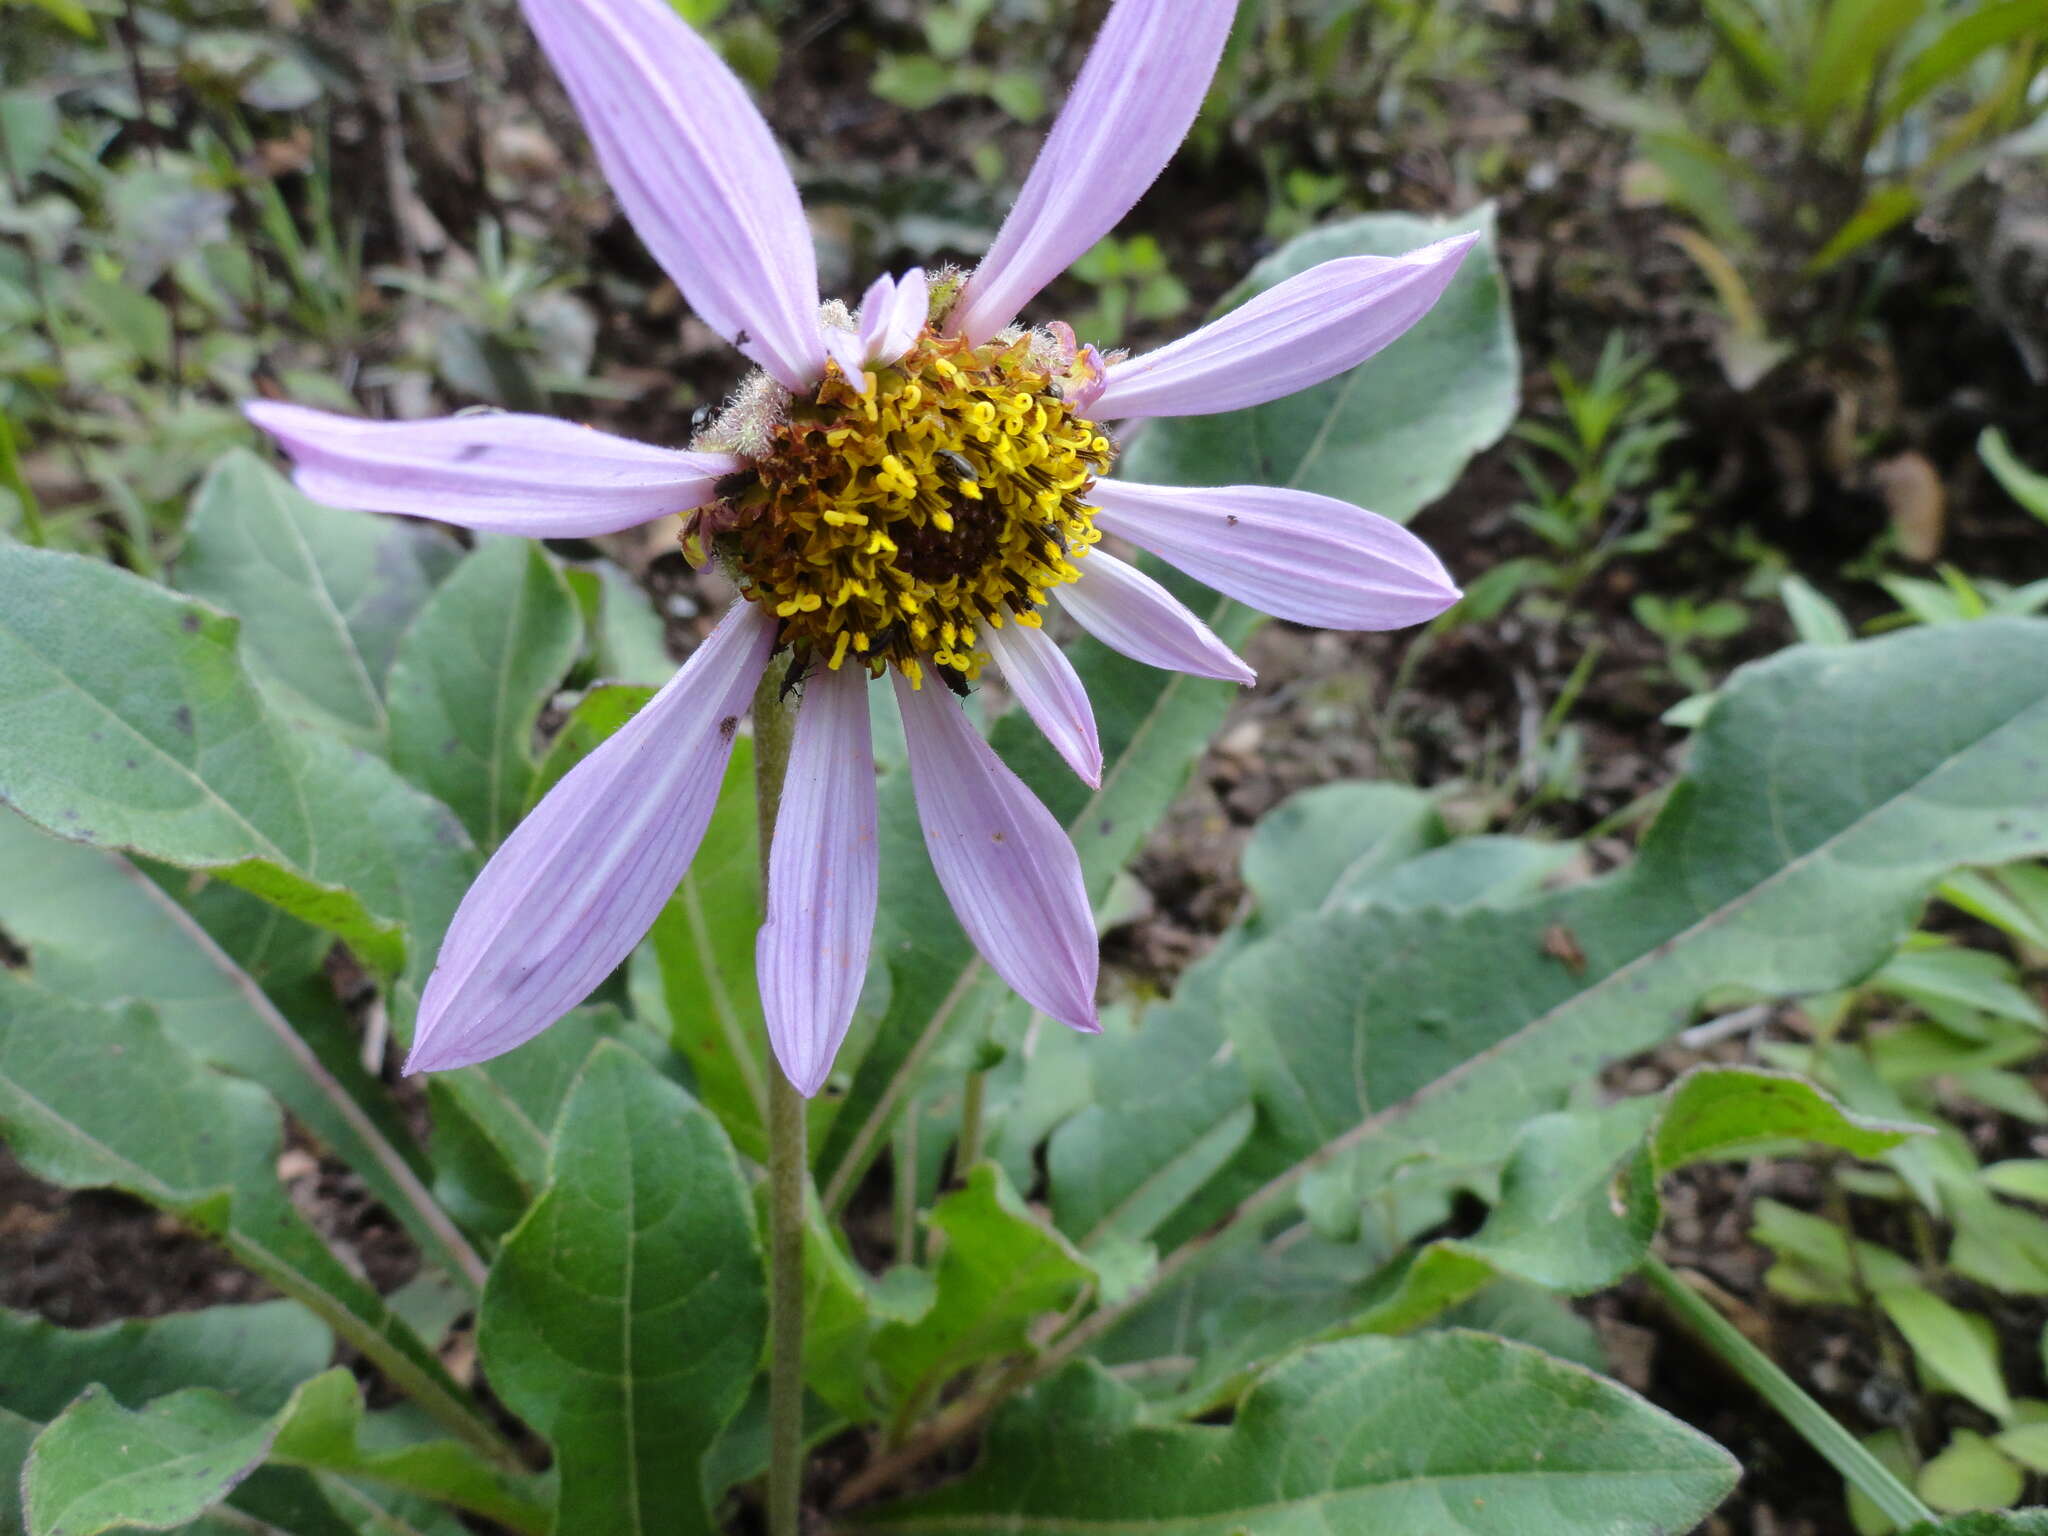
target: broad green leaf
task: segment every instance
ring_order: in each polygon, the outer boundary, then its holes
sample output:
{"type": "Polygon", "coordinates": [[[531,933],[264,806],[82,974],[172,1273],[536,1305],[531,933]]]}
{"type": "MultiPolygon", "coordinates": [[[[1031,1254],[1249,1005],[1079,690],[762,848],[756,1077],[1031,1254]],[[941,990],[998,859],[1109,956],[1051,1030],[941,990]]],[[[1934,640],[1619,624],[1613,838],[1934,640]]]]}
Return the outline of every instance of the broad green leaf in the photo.
{"type": "Polygon", "coordinates": [[[1455,221],[1433,222],[1398,214],[1368,215],[1303,234],[1260,263],[1224,304],[1238,304],[1325,261],[1361,255],[1397,255],[1465,229],[1478,229],[1483,236],[1433,310],[1402,337],[1355,370],[1288,398],[1238,413],[1152,422],[1128,452],[1118,473],[1134,481],[1184,485],[1269,484],[1311,491],[1349,500],[1404,522],[1448,489],[1467,460],[1506,433],[1519,404],[1519,361],[1494,244],[1492,209],[1488,206],[1455,221]]]}
{"type": "Polygon", "coordinates": [[[578,1008],[520,1048],[468,1069],[431,1074],[427,1087],[435,1111],[436,1195],[467,1225],[498,1238],[511,1229],[543,1191],[546,1183],[550,1135],[573,1083],[600,1041],[614,1038],[637,1048],[647,1037],[611,1006],[578,1008]]]}
{"type": "Polygon", "coordinates": [[[667,654],[664,624],[649,593],[616,564],[601,561],[592,569],[601,588],[597,620],[592,627],[597,675],[601,680],[651,688],[663,686],[676,671],[676,664],[667,654]]]}
{"type": "Polygon", "coordinates": [[[1002,1530],[1172,1531],[1177,1536],[1284,1536],[1315,1531],[1425,1532],[1452,1528],[1478,1536],[1641,1536],[1692,1529],[1733,1488],[1739,1470],[1726,1452],[1613,1383],[1522,1346],[1476,1334],[1450,1333],[1410,1340],[1364,1339],[1324,1346],[1290,1358],[1252,1388],[1229,1426],[1147,1426],[1136,1394],[1093,1369],[1075,1367],[1016,1404],[998,1420],[976,1472],[959,1484],[878,1512],[863,1522],[871,1528],[947,1536],[1002,1530]]]}
{"type": "Polygon", "coordinates": [[[1072,1301],[1093,1274],[1067,1241],[1032,1217],[995,1163],[982,1163],[969,1170],[965,1187],[940,1199],[927,1218],[932,1232],[944,1235],[945,1249],[937,1264],[937,1296],[929,1312],[915,1324],[890,1324],[876,1335],[872,1353],[904,1398],[934,1390],[954,1373],[974,1364],[1026,1349],[1030,1323],[1072,1301]]]}
{"type": "Polygon", "coordinates": [[[577,701],[550,742],[527,793],[525,811],[530,811],[569,771],[630,720],[655,694],[652,688],[635,684],[607,683],[592,687],[577,701]]]}
{"type": "Polygon", "coordinates": [[[0,1407],[0,1487],[7,1491],[0,1494],[0,1536],[25,1536],[26,1524],[19,1497],[21,1478],[33,1441],[42,1425],[0,1407]]]}
{"type": "Polygon", "coordinates": [[[1633,866],[1601,881],[1506,909],[1452,914],[1370,910],[1305,917],[1235,955],[1225,975],[1223,1013],[1263,1114],[1238,1181],[1212,1191],[1212,1212],[1280,1175],[1342,1181],[1317,1204],[1374,1198],[1392,1180],[1460,1181],[1501,1161],[1505,1134],[1611,1060],[1655,1044],[1684,1025],[1709,989],[1734,984],[1773,995],[1844,987],[1883,963],[1910,930],[1930,889],[1951,867],[2020,857],[2048,846],[2048,814],[2037,789],[2048,750],[2048,624],[1989,620],[1967,628],[1913,631],[1849,648],[1798,649],[1736,674],[1694,745],[1693,775],[1674,789],[1633,866]]]}
{"type": "Polygon", "coordinates": [[[133,1412],[122,1407],[100,1388],[89,1388],[33,1443],[23,1475],[23,1500],[30,1536],[89,1536],[119,1528],[169,1529],[185,1525],[223,1499],[263,1461],[273,1432],[267,1421],[247,1415],[223,1395],[204,1389],[181,1390],[133,1412]]]}
{"type": "Polygon", "coordinates": [[[242,655],[251,677],[283,716],[324,728],[370,750],[382,751],[388,726],[383,689],[401,634],[460,555],[459,548],[439,531],[410,519],[381,517],[315,504],[252,454],[237,450],[215,465],[195,496],[176,573],[178,587],[238,616],[242,622],[242,655]]]}
{"type": "Polygon", "coordinates": [[[1640,1153],[1649,1104],[1636,1103],[1602,1114],[1556,1114],[1536,1117],[1523,1127],[1503,1176],[1500,1200],[1480,1231],[1462,1246],[1500,1268],[1567,1294],[1601,1290],[1635,1268],[1646,1254],[1658,1220],[1654,1169],[1640,1153]]]}
{"type": "Polygon", "coordinates": [[[87,1330],[67,1329],[29,1315],[0,1310],[0,1406],[30,1421],[50,1421],[87,1387],[98,1383],[124,1404],[139,1405],[181,1388],[209,1388],[223,1393],[243,1409],[263,1415],[282,1407],[301,1381],[324,1370],[333,1355],[333,1334],[311,1312],[292,1300],[224,1306],[148,1319],[134,1319],[87,1330]]]}
{"type": "MultiPolygon", "coordinates": [[[[1195,996],[1146,1009],[1134,1033],[1105,1035],[1086,1042],[1090,1087],[1085,1105],[1056,1129],[1046,1156],[1053,1210],[1060,1227],[1087,1250],[1111,1239],[1143,1242],[1235,1156],[1251,1132],[1253,1113],[1243,1072],[1222,1050],[1223,1041],[1212,1012],[1195,996]]],[[[1200,978],[1183,978],[1183,993],[1201,990],[1200,978]]]]}
{"type": "Polygon", "coordinates": [[[1983,1331],[1973,1326],[1971,1317],[1918,1285],[1885,1290],[1877,1296],[1881,1307],[1919,1357],[1954,1391],[2002,1421],[2012,1417],[2012,1404],[1999,1367],[1995,1344],[1987,1345],[1983,1331]]]}
{"type": "Polygon", "coordinates": [[[346,1368],[336,1368],[302,1384],[289,1404],[272,1419],[268,1460],[275,1464],[361,1479],[413,1496],[449,1504],[531,1536],[544,1536],[550,1529],[550,1510],[536,1495],[535,1478],[502,1474],[455,1441],[423,1435],[411,1426],[392,1422],[408,1417],[402,1413],[366,1415],[358,1382],[346,1368]]]}
{"type": "Polygon", "coordinates": [[[1830,1145],[1858,1158],[1873,1158],[1921,1132],[1921,1128],[1851,1114],[1817,1088],[1798,1078],[1750,1069],[1703,1067],[1688,1073],[1671,1090],[1652,1135],[1651,1152],[1660,1176],[1703,1160],[1732,1160],[1761,1154],[1793,1141],[1830,1145]]]}
{"type": "Polygon", "coordinates": [[[169,1035],[145,1006],[95,1010],[52,996],[0,970],[0,1135],[25,1168],[66,1188],[121,1188],[181,1218],[221,1242],[234,1258],[313,1311],[347,1342],[368,1356],[413,1400],[477,1445],[496,1450],[500,1442],[475,1404],[456,1386],[433,1353],[370,1287],[351,1273],[296,1211],[274,1174],[283,1133],[277,1108],[257,1085],[210,1071],[169,1035]]]}
{"type": "Polygon", "coordinates": [[[581,642],[581,619],[563,576],[542,547],[523,539],[488,539],[443,582],[400,641],[389,674],[391,760],[400,771],[455,810],[478,845],[487,850],[501,842],[523,812],[537,771],[531,746],[540,710],[575,658],[581,642]]]}
{"type": "Polygon", "coordinates": [[[704,1455],[745,1399],[760,1358],[766,1327],[765,1283],[750,1201],[731,1148],[714,1119],[631,1051],[609,1042],[596,1048],[569,1094],[553,1139],[548,1190],[505,1242],[484,1297],[480,1349],[494,1390],[554,1444],[560,1489],[555,1536],[604,1536],[714,1530],[701,1477],[704,1455]]]}
{"type": "Polygon", "coordinates": [[[28,977],[39,989],[94,1007],[147,996],[169,1033],[205,1063],[260,1083],[318,1139],[351,1167],[450,1273],[475,1285],[476,1259],[425,1190],[424,1163],[386,1094],[361,1067],[353,1036],[324,977],[297,992],[294,1022],[227,954],[191,913],[121,856],[52,837],[13,815],[0,814],[0,864],[10,875],[0,886],[0,924],[28,953],[28,977]]]}
{"type": "Polygon", "coordinates": [[[1547,880],[1568,868],[1577,855],[1575,845],[1508,836],[1484,835],[1462,838],[1422,853],[1386,871],[1350,876],[1330,893],[1325,906],[1331,909],[1359,910],[1367,906],[1424,907],[1454,910],[1477,906],[1507,906],[1540,890],[1547,880]]]}
{"type": "Polygon", "coordinates": [[[1972,1430],[1959,1429],[1946,1447],[1921,1468],[1916,1490],[1929,1506],[1944,1513],[1999,1509],[2017,1502],[2025,1488],[2025,1475],[1988,1440],[1972,1430]]]}
{"type": "Polygon", "coordinates": [[[768,1055],[756,974],[756,936],[760,923],[757,823],[751,740],[737,740],[714,814],[689,870],[632,961],[631,985],[638,1014],[667,1033],[675,1048],[690,1061],[699,1098],[719,1119],[743,1156],[765,1162],[768,1055]]]}
{"type": "Polygon", "coordinates": [[[1445,841],[1447,834],[1430,797],[1404,785],[1342,781],[1305,791],[1282,802],[1260,821],[1243,853],[1243,878],[1259,903],[1259,925],[1270,930],[1292,917],[1321,908],[1341,890],[1370,882],[1445,841]]]}
{"type": "Polygon", "coordinates": [[[284,728],[269,714],[236,655],[238,623],[206,606],[92,559],[0,546],[0,707],[11,727],[0,741],[0,800],[59,836],[209,871],[344,939],[373,967],[395,973],[406,959],[405,926],[430,949],[472,870],[466,837],[444,809],[401,782],[383,763],[326,737],[284,728]]]}

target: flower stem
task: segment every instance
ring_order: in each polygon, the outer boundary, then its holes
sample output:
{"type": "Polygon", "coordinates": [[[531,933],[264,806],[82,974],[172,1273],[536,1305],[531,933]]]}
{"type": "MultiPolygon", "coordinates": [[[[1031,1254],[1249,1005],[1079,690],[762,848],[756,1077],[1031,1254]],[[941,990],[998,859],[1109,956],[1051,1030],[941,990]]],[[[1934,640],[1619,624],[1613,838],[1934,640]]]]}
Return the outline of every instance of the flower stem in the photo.
{"type": "MultiPolygon", "coordinates": [[[[805,1103],[780,1069],[771,1063],[768,1088],[769,1242],[770,1310],[768,1524],[770,1536],[799,1536],[803,1471],[803,1235],[807,1155],[805,1103]]],[[[794,729],[794,711],[782,697],[778,672],[771,667],[752,702],[762,910],[766,914],[771,850],[794,729]]]]}
{"type": "Polygon", "coordinates": [[[1674,1314],[1788,1421],[1809,1445],[1901,1528],[1934,1520],[1934,1513],[1863,1445],[1665,1263],[1652,1256],[1639,1271],[1674,1314]]]}

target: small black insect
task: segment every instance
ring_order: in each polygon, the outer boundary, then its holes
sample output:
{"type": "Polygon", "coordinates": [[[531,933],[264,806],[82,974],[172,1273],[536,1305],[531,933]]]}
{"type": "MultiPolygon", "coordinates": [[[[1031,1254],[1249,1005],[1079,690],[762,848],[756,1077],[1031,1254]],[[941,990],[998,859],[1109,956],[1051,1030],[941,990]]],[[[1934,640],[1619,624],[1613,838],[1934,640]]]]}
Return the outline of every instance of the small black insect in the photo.
{"type": "Polygon", "coordinates": [[[936,669],[939,675],[951,692],[963,699],[970,697],[972,691],[966,678],[963,674],[951,668],[941,666],[936,669]]]}
{"type": "Polygon", "coordinates": [[[740,718],[736,715],[728,715],[721,720],[718,729],[720,737],[726,741],[731,741],[735,736],[740,718]]]}
{"type": "Polygon", "coordinates": [[[793,656],[786,671],[780,688],[779,697],[782,701],[786,701],[804,681],[808,671],[809,664],[807,658],[793,656]]]}
{"type": "Polygon", "coordinates": [[[690,429],[693,435],[704,431],[712,422],[714,415],[713,407],[706,404],[698,406],[692,413],[690,420],[690,429]]]}
{"type": "Polygon", "coordinates": [[[979,483],[980,476],[972,461],[963,454],[954,450],[939,450],[934,457],[950,469],[956,479],[979,483]]]}
{"type": "Polygon", "coordinates": [[[723,477],[715,483],[714,494],[719,500],[734,501],[751,489],[759,481],[758,473],[751,469],[744,469],[723,477]]]}
{"type": "Polygon", "coordinates": [[[1067,536],[1062,525],[1055,523],[1045,525],[1044,531],[1063,557],[1069,556],[1070,550],[1067,536]]]}
{"type": "Polygon", "coordinates": [[[1236,515],[1226,514],[1226,521],[1228,526],[1234,527],[1239,525],[1240,520],[1236,515]]]}
{"type": "Polygon", "coordinates": [[[492,450],[490,445],[482,443],[474,443],[465,446],[457,455],[458,462],[473,462],[488,455],[492,450]]]}
{"type": "Polygon", "coordinates": [[[752,338],[747,329],[741,328],[733,338],[733,345],[738,348],[743,348],[751,342],[752,338]]]}
{"type": "Polygon", "coordinates": [[[1056,401],[1064,401],[1066,397],[1063,387],[1057,382],[1049,382],[1044,392],[1048,397],[1056,401]]]}

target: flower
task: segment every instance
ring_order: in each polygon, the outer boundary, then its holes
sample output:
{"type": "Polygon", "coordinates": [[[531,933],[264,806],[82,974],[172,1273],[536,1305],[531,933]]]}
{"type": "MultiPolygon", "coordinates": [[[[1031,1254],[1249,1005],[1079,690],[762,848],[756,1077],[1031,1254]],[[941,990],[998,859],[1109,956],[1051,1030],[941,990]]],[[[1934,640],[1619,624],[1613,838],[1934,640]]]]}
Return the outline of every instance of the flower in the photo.
{"type": "Polygon", "coordinates": [[[367,422],[273,401],[246,409],[293,457],[298,485],[315,500],[531,536],[578,538],[690,512],[688,547],[724,558],[743,596],[675,676],[627,725],[565,777],[497,851],[458,908],[423,996],[408,1071],[459,1068],[515,1048],[575,1006],[632,950],[681,880],[711,817],[737,728],[776,652],[804,682],[773,848],[757,965],[770,1042],[797,1089],[817,1093],[851,1021],[867,967],[878,888],[877,809],[866,688],[892,679],[928,852],[960,922],[990,966],[1031,1005],[1081,1031],[1096,1030],[1097,942],[1078,859],[1063,829],[993,752],[954,699],[989,661],[1076,773],[1098,785],[1103,763],[1089,700],[1072,665],[1039,625],[1049,600],[1107,646],[1154,666],[1250,684],[1254,673],[1162,586],[1096,545],[1106,531],[1155,553],[1222,593],[1301,624],[1344,629],[1398,628],[1433,618],[1459,594],[1428,548],[1391,521],[1329,497],[1264,487],[1158,488],[1105,479],[1116,449],[1100,422],[1233,411],[1282,396],[1351,368],[1412,326],[1446,288],[1474,237],[1449,239],[1401,257],[1337,259],[1288,280],[1173,345],[1108,362],[1061,325],[1020,330],[1021,308],[1117,224],[1164,167],[1195,118],[1228,36],[1237,0],[1118,0],[1014,207],[978,269],[962,279],[881,278],[854,315],[819,301],[814,254],[798,194],[765,123],[734,75],[664,0],[522,0],[529,20],[587,126],[603,169],[635,227],[697,314],[760,368],[690,452],[650,446],[530,414],[472,414],[420,422],[367,422]]]}

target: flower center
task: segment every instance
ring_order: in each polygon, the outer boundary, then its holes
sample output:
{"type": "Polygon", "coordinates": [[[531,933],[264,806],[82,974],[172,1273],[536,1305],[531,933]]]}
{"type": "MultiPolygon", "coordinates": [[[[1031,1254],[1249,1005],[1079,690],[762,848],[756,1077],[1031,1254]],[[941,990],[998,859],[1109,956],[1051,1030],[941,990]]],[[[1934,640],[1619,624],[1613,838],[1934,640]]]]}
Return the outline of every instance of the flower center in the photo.
{"type": "Polygon", "coordinates": [[[1100,538],[1085,498],[1113,457],[1110,440],[1067,403],[1056,348],[1032,334],[975,347],[927,332],[894,366],[869,371],[875,386],[864,393],[833,365],[813,398],[793,400],[749,471],[721,485],[726,499],[705,514],[748,599],[772,609],[798,669],[820,662],[835,671],[851,659],[877,677],[892,663],[916,686],[929,664],[956,690],[976,676],[987,657],[976,649],[983,627],[1038,626],[1049,589],[1078,579],[1076,564],[1100,538]]]}

